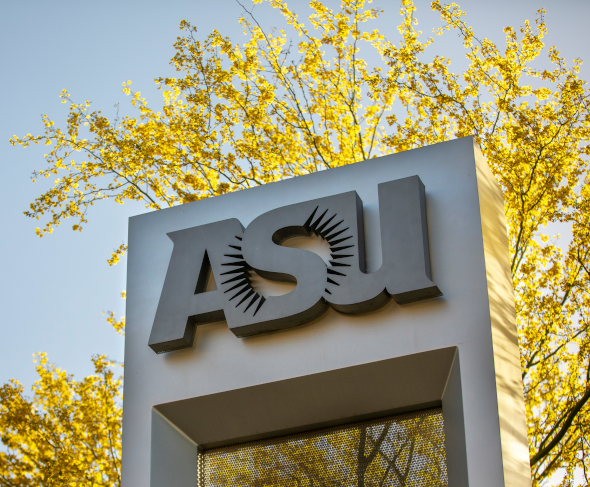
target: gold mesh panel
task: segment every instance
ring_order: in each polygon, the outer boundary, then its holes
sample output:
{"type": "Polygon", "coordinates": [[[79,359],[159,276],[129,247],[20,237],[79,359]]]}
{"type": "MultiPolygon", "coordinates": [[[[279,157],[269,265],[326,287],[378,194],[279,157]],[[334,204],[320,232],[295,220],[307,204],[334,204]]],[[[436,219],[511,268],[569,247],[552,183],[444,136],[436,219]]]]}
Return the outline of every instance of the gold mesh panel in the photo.
{"type": "Polygon", "coordinates": [[[255,487],[277,486],[300,487],[422,487],[448,486],[444,440],[442,409],[431,409],[423,411],[349,424],[340,427],[330,428],[207,450],[201,453],[199,459],[199,487],[223,487],[232,486],[255,487]]]}

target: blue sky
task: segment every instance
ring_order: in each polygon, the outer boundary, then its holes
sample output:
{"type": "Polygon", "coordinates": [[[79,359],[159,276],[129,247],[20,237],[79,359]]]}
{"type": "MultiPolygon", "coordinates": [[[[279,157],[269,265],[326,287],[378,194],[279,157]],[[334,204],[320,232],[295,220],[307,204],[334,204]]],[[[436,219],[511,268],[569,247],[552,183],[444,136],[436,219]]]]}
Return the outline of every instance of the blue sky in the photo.
{"type": "MultiPolygon", "coordinates": [[[[112,268],[106,262],[111,250],[126,241],[127,217],[146,211],[141,204],[107,204],[94,208],[83,233],[71,232],[71,224],[64,224],[51,235],[40,239],[34,235],[39,223],[22,215],[30,203],[46,186],[47,181],[31,184],[30,173],[45,166],[43,146],[22,149],[9,146],[8,139],[14,135],[42,132],[41,114],[47,114],[59,125],[65,118],[68,109],[58,101],[59,92],[65,87],[76,101],[89,100],[108,117],[115,114],[115,104],[120,103],[120,114],[132,113],[120,84],[132,79],[134,90],[140,90],[152,107],[159,106],[161,95],[155,88],[154,78],[174,73],[168,64],[182,19],[187,19],[199,28],[199,35],[206,36],[214,27],[238,42],[244,39],[237,21],[242,8],[234,1],[172,0],[165,2],[126,0],[93,2],[88,0],[61,0],[54,2],[25,0],[4,2],[0,28],[0,54],[3,66],[0,129],[0,158],[3,178],[0,191],[1,225],[0,297],[2,305],[0,324],[4,345],[0,360],[0,384],[16,377],[28,387],[36,379],[31,354],[39,351],[47,352],[51,361],[80,378],[92,372],[90,355],[101,353],[123,362],[123,340],[110,328],[101,312],[113,309],[118,316],[124,314],[124,303],[119,296],[125,285],[125,261],[112,268]]],[[[583,58],[589,63],[582,68],[582,78],[590,79],[590,34],[587,24],[590,13],[590,2],[577,0],[546,1],[470,0],[459,2],[479,37],[487,37],[499,43],[503,40],[502,28],[508,25],[519,26],[526,19],[534,20],[536,10],[542,6],[547,7],[548,45],[556,44],[566,59],[583,58]]],[[[375,2],[387,11],[378,26],[389,38],[396,38],[398,2],[375,2]]],[[[461,67],[462,52],[451,33],[439,44],[453,60],[457,70],[461,67]]],[[[435,20],[426,0],[417,0],[420,28],[427,33],[435,20]]],[[[267,26],[277,25],[277,15],[267,7],[257,6],[257,17],[267,26]]],[[[288,6],[304,13],[307,1],[292,0],[288,6]]]]}

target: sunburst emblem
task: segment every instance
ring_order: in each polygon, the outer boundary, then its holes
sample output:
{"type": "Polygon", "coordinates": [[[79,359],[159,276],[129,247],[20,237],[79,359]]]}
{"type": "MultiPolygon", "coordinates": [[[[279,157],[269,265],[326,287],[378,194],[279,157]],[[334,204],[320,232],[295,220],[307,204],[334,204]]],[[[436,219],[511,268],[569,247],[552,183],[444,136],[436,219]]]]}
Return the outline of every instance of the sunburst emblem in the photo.
{"type": "MultiPolygon", "coordinates": [[[[343,272],[346,268],[352,265],[341,260],[353,257],[353,254],[341,254],[340,252],[355,247],[350,240],[352,235],[345,236],[350,227],[343,228],[344,219],[334,224],[331,223],[338,218],[336,213],[324,221],[329,210],[327,209],[318,217],[314,220],[318,212],[319,206],[314,209],[314,210],[303,226],[309,234],[314,234],[323,239],[329,244],[331,260],[329,262],[331,267],[327,267],[327,283],[331,285],[339,286],[339,280],[347,275],[343,272]],[[340,245],[346,243],[349,245],[340,245]],[[340,268],[340,270],[333,269],[340,268]]],[[[329,294],[333,293],[326,287],[325,292],[329,294]]]]}
{"type": "MultiPolygon", "coordinates": [[[[236,305],[238,307],[250,298],[252,298],[244,310],[244,313],[259,300],[258,304],[254,312],[254,317],[266,300],[266,299],[255,291],[252,285],[250,272],[252,269],[244,259],[242,254],[224,254],[225,256],[236,260],[236,261],[222,264],[222,266],[236,267],[237,268],[220,274],[223,275],[237,275],[223,282],[222,285],[229,284],[233,284],[232,287],[224,291],[224,294],[235,290],[239,290],[228,300],[231,301],[245,293],[246,293],[236,305]]],[[[229,245],[229,247],[235,250],[242,251],[241,246],[235,245],[229,245]]],[[[237,236],[235,237],[241,244],[242,238],[237,236]]]]}
{"type": "MultiPolygon", "coordinates": [[[[327,209],[317,217],[319,206],[313,211],[303,226],[308,234],[320,237],[330,245],[330,259],[327,267],[326,286],[325,291],[328,295],[333,293],[328,289],[328,285],[340,286],[339,280],[346,277],[345,268],[352,265],[343,260],[353,257],[353,255],[340,253],[348,249],[353,248],[354,244],[350,241],[353,235],[345,235],[350,227],[343,228],[344,219],[332,224],[337,218],[337,213],[326,219],[329,210],[327,209]]],[[[241,297],[240,301],[236,301],[236,308],[247,302],[243,312],[245,312],[258,302],[254,312],[254,317],[266,301],[265,297],[255,291],[252,285],[251,276],[252,267],[248,265],[241,253],[229,253],[223,255],[235,260],[233,262],[223,263],[222,266],[235,268],[222,273],[220,275],[233,276],[220,284],[232,286],[223,293],[236,292],[228,301],[241,297]]],[[[242,251],[241,242],[243,238],[236,236],[238,245],[228,245],[233,251],[242,251]]]]}

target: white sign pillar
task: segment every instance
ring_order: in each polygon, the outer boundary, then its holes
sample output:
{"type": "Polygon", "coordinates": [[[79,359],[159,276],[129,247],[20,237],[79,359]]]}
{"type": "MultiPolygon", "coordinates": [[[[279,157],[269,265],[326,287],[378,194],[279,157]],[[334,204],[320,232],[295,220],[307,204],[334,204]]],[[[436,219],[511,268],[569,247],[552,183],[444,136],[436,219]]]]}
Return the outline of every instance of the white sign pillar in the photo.
{"type": "Polygon", "coordinates": [[[520,365],[502,193],[478,148],[468,137],[141,215],[130,219],[128,267],[122,474],[123,487],[197,486],[199,450],[431,407],[442,407],[449,486],[498,486],[525,487],[531,484],[520,365]],[[351,226],[356,248],[346,254],[353,264],[327,267],[314,253],[280,254],[281,238],[301,234],[301,228],[331,241],[332,251],[338,238],[326,233],[329,210],[358,220],[351,226]],[[219,248],[238,247],[231,258],[219,253],[214,243],[199,255],[191,242],[172,272],[174,247],[180,240],[166,234],[187,235],[186,230],[235,219],[248,239],[242,250],[239,240],[226,242],[223,231],[217,234],[219,248]],[[300,301],[268,297],[254,316],[260,301],[247,278],[253,268],[273,278],[296,275],[305,310],[300,301]],[[261,215],[291,205],[303,215],[312,200],[329,202],[326,216],[313,227],[317,213],[298,223],[300,215],[281,210],[288,232],[279,225],[260,239],[268,227],[248,233],[261,215]],[[389,230],[381,186],[402,180],[414,183],[408,194],[418,196],[404,208],[404,199],[390,203],[400,212],[389,230]],[[245,291],[229,304],[228,285],[219,280],[222,267],[243,272],[245,291]],[[329,293],[330,286],[351,286],[366,278],[363,290],[376,296],[351,304],[358,292],[329,293]],[[184,308],[185,298],[172,305],[174,293],[165,294],[169,280],[191,289],[186,295],[193,307],[184,308]],[[331,279],[328,268],[340,272],[340,284],[317,285],[317,279],[331,279]],[[207,292],[203,285],[210,264],[218,289],[207,292]],[[289,271],[290,254],[302,261],[289,271]],[[351,199],[355,191],[361,206],[347,206],[351,199]],[[256,245],[269,245],[270,252],[256,252],[256,245]],[[252,291],[238,307],[233,304],[252,291]],[[395,250],[403,253],[387,261],[395,250]]]}

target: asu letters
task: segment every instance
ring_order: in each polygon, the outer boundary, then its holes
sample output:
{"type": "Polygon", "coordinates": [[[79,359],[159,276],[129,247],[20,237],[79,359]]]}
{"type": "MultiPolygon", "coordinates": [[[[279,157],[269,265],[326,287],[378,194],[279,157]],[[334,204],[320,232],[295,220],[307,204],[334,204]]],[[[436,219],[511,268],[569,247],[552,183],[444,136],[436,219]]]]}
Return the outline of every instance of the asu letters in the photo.
{"type": "Polygon", "coordinates": [[[173,250],[149,340],[149,346],[157,353],[191,347],[196,326],[225,319],[233,333],[239,337],[296,326],[317,318],[330,306],[341,313],[354,314],[380,309],[392,297],[399,305],[443,295],[431,278],[424,186],[417,175],[402,179],[379,184],[378,188],[382,257],[382,266],[376,272],[366,273],[365,265],[363,205],[356,191],[348,192],[274,209],[259,216],[245,229],[236,218],[173,232],[168,234],[174,245],[173,250]],[[313,234],[320,236],[330,244],[331,259],[328,267],[317,254],[300,249],[285,247],[280,244],[293,236],[309,236],[313,234]],[[283,296],[262,297],[252,286],[250,278],[253,271],[265,278],[296,283],[295,289],[283,296]],[[211,272],[219,288],[214,291],[204,292],[211,272]]]}

